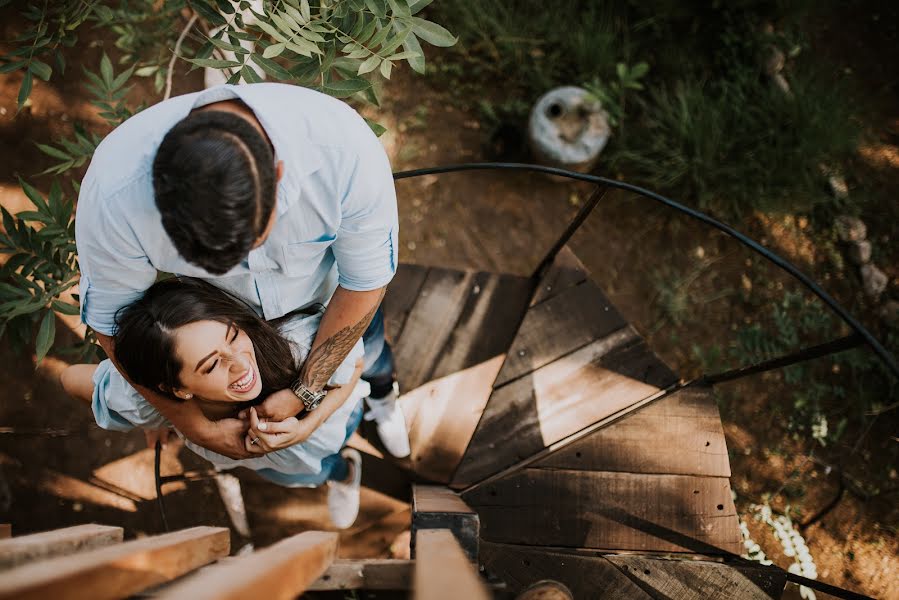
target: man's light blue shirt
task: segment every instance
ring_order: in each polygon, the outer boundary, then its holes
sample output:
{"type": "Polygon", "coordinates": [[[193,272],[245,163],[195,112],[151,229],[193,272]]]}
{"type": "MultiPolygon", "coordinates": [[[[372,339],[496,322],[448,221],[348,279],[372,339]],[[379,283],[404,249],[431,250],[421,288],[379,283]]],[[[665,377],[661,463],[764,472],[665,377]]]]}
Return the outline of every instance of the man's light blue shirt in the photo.
{"type": "Polygon", "coordinates": [[[139,298],[161,271],[203,279],[244,299],[268,320],[315,303],[326,304],[338,285],[348,290],[367,291],[385,286],[396,272],[398,224],[395,192],[389,161],[380,143],[362,118],[345,103],[311,90],[286,84],[262,83],[237,86],[221,86],[164,101],[139,113],[114,130],[97,148],[81,187],[76,216],[76,236],[81,274],[80,289],[82,321],[101,333],[113,335],[117,310],[139,298]],[[253,110],[275,147],[275,159],[284,162],[284,174],[277,187],[276,223],[264,243],[251,251],[245,260],[220,277],[182,260],[165,231],[153,197],[152,166],[157,148],[168,131],[195,108],[227,99],[240,99],[253,110]]]}

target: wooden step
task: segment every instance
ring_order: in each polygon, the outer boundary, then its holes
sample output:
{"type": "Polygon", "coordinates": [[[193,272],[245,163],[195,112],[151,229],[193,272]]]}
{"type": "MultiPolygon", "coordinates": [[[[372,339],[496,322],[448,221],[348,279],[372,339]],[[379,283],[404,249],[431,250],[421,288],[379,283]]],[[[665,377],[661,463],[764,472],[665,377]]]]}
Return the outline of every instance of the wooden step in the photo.
{"type": "Polygon", "coordinates": [[[387,336],[393,345],[401,390],[408,392],[434,378],[439,378],[482,363],[498,355],[504,355],[530,299],[531,284],[529,279],[510,275],[423,267],[401,264],[384,300],[385,327],[387,336]]]}
{"type": "Polygon", "coordinates": [[[457,489],[467,487],[533,456],[555,443],[643,399],[653,395],[676,381],[675,376],[654,355],[631,327],[626,326],[510,383],[494,390],[451,483],[457,489]]]}
{"type": "Polygon", "coordinates": [[[337,552],[338,534],[333,532],[309,531],[285,539],[269,547],[210,566],[165,589],[158,597],[170,600],[244,600],[248,598],[264,598],[274,600],[290,600],[297,597],[322,575],[334,560],[337,552]]]}
{"type": "Polygon", "coordinates": [[[599,430],[529,465],[535,468],[556,468],[603,471],[730,477],[731,473],[724,433],[718,408],[711,388],[694,386],[679,391],[643,408],[605,428],[599,430]]]}
{"type": "Polygon", "coordinates": [[[728,478],[661,474],[647,474],[538,468],[525,468],[480,486],[461,496],[480,514],[482,539],[490,542],[610,550],[681,552],[710,555],[741,552],[742,544],[728,478]]]}
{"type": "Polygon", "coordinates": [[[146,589],[172,580],[212,561],[227,556],[230,548],[230,535],[228,529],[212,527],[195,527],[180,531],[31,563],[4,573],[0,580],[0,597],[20,600],[53,598],[59,600],[71,598],[111,599],[124,598],[146,589]]]}
{"type": "MultiPolygon", "coordinates": [[[[506,351],[530,299],[531,283],[528,278],[488,273],[401,265],[384,300],[385,326],[388,340],[393,344],[401,393],[401,403],[410,433],[411,457],[401,463],[418,475],[431,481],[447,483],[458,465],[479,420],[492,390],[492,384],[503,362],[506,351]]],[[[370,442],[383,454],[372,425],[368,424],[362,430],[370,442]]]]}

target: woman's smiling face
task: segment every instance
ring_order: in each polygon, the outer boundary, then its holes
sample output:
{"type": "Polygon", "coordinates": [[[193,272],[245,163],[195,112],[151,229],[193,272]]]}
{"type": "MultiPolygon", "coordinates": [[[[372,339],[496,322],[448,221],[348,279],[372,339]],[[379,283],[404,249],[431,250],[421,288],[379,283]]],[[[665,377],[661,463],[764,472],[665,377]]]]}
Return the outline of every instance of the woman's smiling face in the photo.
{"type": "Polygon", "coordinates": [[[177,397],[186,398],[188,394],[208,401],[239,402],[255,399],[261,393],[262,383],[252,342],[247,334],[235,326],[211,320],[202,320],[178,328],[175,332],[175,352],[182,365],[179,375],[181,387],[173,390],[177,397]]]}

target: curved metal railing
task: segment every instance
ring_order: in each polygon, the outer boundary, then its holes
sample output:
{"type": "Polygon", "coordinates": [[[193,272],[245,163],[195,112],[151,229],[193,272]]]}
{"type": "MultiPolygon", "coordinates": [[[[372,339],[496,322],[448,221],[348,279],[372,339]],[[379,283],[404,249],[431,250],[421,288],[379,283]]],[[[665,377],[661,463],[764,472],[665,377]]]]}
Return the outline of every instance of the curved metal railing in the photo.
{"type": "MultiPolygon", "coordinates": [[[[786,272],[819,298],[850,327],[854,334],[841,345],[834,345],[831,353],[844,350],[855,335],[870,348],[891,373],[899,380],[899,364],[880,342],[849,312],[812,279],[790,262],[734,228],[702,212],[684,205],[655,192],[636,185],[599,176],[571,171],[554,167],[520,163],[487,162],[483,163],[468,163],[410,170],[394,173],[394,179],[399,180],[428,175],[480,170],[508,170],[538,172],[591,183],[604,188],[625,190],[655,201],[719,230],[786,272]]],[[[554,246],[540,267],[545,266],[577,230],[598,203],[601,195],[595,195],[591,202],[586,203],[554,246]]],[[[747,375],[760,371],[744,368],[729,373],[743,372],[747,375]]],[[[769,360],[771,370],[784,365],[769,360]]],[[[808,358],[826,355],[819,352],[808,358]]]]}

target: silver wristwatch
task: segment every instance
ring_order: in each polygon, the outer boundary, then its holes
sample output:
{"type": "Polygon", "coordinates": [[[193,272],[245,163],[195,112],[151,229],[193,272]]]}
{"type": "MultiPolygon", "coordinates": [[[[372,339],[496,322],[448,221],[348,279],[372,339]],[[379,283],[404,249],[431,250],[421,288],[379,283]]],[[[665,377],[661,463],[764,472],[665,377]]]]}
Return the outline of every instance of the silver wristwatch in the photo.
{"type": "Polygon", "coordinates": [[[317,408],[326,395],[327,391],[322,391],[316,392],[311,390],[302,383],[301,380],[297,380],[291,387],[292,392],[300,399],[304,406],[306,411],[311,411],[317,408]]]}

